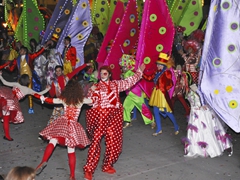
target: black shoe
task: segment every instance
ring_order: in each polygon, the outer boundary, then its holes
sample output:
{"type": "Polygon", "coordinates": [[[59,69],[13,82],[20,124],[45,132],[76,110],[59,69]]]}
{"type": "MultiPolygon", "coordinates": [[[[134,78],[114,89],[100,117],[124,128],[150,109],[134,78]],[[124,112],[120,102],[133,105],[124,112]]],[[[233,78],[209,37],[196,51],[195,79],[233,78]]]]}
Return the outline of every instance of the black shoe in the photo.
{"type": "Polygon", "coordinates": [[[13,139],[11,138],[9,139],[5,136],[2,138],[9,141],[13,141],[13,139]]]}

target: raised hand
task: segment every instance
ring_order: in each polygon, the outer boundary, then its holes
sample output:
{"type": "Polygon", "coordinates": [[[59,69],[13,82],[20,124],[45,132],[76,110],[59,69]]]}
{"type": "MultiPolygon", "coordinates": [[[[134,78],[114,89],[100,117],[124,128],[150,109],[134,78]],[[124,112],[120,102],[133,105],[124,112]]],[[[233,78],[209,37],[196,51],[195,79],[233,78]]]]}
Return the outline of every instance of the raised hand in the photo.
{"type": "Polygon", "coordinates": [[[141,71],[142,72],[145,70],[146,66],[144,63],[142,63],[139,68],[141,71]]]}

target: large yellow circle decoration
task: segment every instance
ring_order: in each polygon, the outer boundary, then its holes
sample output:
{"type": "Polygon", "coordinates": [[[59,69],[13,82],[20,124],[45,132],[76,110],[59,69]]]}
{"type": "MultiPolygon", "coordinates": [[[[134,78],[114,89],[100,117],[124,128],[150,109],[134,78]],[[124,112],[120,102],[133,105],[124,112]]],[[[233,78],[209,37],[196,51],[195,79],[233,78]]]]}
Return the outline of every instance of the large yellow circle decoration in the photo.
{"type": "Polygon", "coordinates": [[[227,92],[229,93],[233,91],[233,90],[232,86],[227,86],[226,89],[227,92]]]}
{"type": "Polygon", "coordinates": [[[82,24],[85,28],[86,27],[89,25],[87,21],[83,21],[82,24]]]}
{"type": "Polygon", "coordinates": [[[77,38],[78,36],[78,40],[82,40],[84,36],[82,34],[78,34],[77,38]]]}
{"type": "Polygon", "coordinates": [[[86,8],[87,7],[87,3],[85,2],[83,2],[81,6],[83,7],[81,8],[86,8]]]}
{"type": "Polygon", "coordinates": [[[58,33],[62,32],[61,31],[61,28],[56,28],[55,32],[56,31],[58,33]]]}
{"type": "Polygon", "coordinates": [[[238,102],[235,100],[231,100],[228,105],[230,105],[228,106],[232,109],[234,109],[238,107],[238,102]]]}

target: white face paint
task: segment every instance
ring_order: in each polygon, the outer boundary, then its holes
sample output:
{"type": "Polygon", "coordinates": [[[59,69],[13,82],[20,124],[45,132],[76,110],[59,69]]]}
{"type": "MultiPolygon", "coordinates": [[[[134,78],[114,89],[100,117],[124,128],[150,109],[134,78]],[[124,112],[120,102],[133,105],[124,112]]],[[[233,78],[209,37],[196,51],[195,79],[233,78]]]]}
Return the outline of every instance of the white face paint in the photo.
{"type": "Polygon", "coordinates": [[[102,71],[101,69],[100,76],[102,81],[108,81],[110,76],[108,72],[108,71],[103,69],[102,71]]]}
{"type": "Polygon", "coordinates": [[[108,81],[109,78],[103,78],[100,80],[104,81],[108,81]]]}

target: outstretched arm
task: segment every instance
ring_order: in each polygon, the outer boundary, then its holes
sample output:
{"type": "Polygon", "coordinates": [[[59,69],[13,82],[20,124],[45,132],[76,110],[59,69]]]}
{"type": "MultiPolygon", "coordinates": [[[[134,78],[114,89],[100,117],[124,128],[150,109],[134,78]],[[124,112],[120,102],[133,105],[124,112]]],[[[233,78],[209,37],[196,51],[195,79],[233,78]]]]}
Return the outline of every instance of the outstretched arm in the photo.
{"type": "Polygon", "coordinates": [[[142,77],[143,72],[145,68],[145,64],[142,64],[138,69],[135,74],[135,75],[132,76],[127,78],[124,80],[120,80],[116,81],[119,88],[120,93],[121,92],[126,90],[130,88],[138,82],[142,77]]]}
{"type": "Polygon", "coordinates": [[[15,59],[11,62],[13,63],[9,63],[9,66],[5,67],[7,68],[5,69],[9,71],[12,72],[16,69],[17,65],[17,60],[15,59]]]}
{"type": "Polygon", "coordinates": [[[4,68],[10,64],[10,62],[8,62],[2,65],[0,65],[0,70],[4,68]]]}
{"type": "Polygon", "coordinates": [[[12,87],[17,85],[20,83],[13,82],[9,82],[5,80],[2,76],[2,71],[0,71],[0,79],[5,86],[6,86],[12,87]]]}
{"type": "Polygon", "coordinates": [[[36,93],[32,95],[34,96],[34,97],[41,100],[43,104],[45,102],[49,104],[63,104],[63,101],[61,99],[57,98],[52,98],[46,97],[42,95],[36,93]]]}
{"type": "Polygon", "coordinates": [[[73,72],[67,74],[67,76],[69,79],[69,80],[80,71],[83,70],[86,66],[90,66],[93,64],[91,63],[85,63],[87,64],[82,64],[84,65],[77,67],[79,68],[74,69],[73,72]]]}
{"type": "Polygon", "coordinates": [[[46,93],[50,90],[50,86],[47,86],[46,89],[40,92],[37,92],[29,88],[29,94],[35,95],[33,94],[38,94],[42,95],[46,93]]]}

